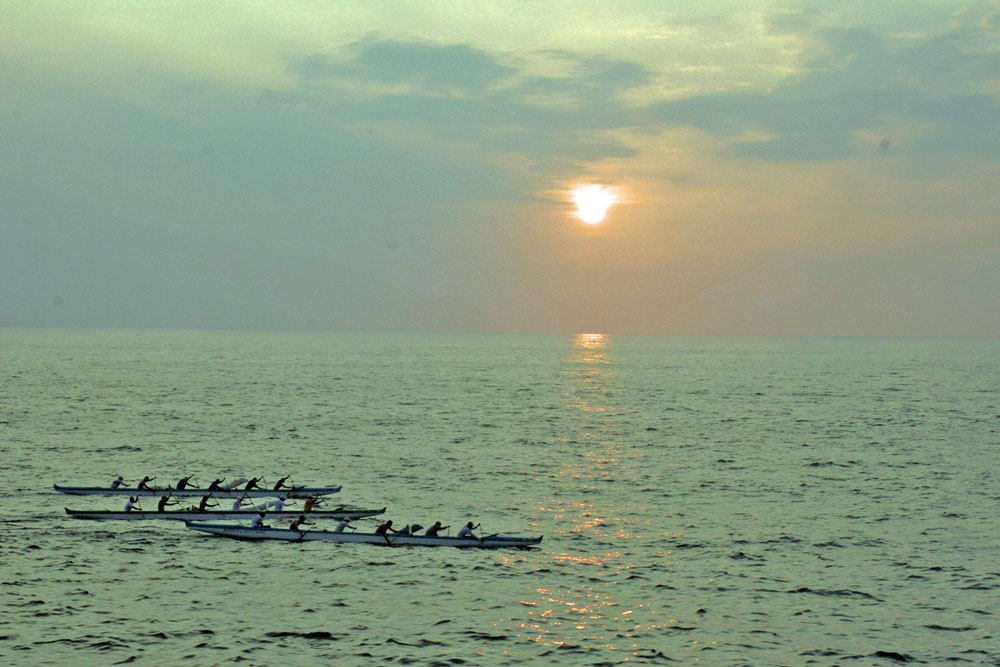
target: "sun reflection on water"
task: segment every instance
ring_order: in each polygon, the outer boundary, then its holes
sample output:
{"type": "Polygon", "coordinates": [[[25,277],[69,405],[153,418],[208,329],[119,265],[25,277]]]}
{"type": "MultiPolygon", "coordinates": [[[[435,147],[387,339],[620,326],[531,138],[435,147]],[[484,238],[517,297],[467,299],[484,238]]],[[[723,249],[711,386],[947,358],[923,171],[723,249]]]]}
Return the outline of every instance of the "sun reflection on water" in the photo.
{"type": "MultiPolygon", "coordinates": [[[[556,528],[550,539],[557,549],[540,554],[534,567],[540,579],[536,588],[521,591],[519,613],[508,620],[519,636],[554,649],[613,651],[610,662],[641,661],[668,651],[665,635],[672,632],[676,640],[699,625],[693,618],[679,623],[677,610],[672,608],[669,580],[678,564],[677,554],[662,541],[666,534],[663,523],[672,513],[670,508],[628,502],[628,488],[645,479],[644,467],[652,464],[657,450],[625,445],[622,432],[632,427],[632,417],[618,385],[621,379],[610,335],[585,332],[572,337],[564,366],[562,391],[567,415],[564,433],[555,443],[562,461],[552,472],[552,495],[533,499],[535,513],[548,518],[547,524],[556,528]],[[621,485],[621,494],[601,496],[602,502],[591,502],[595,488],[609,489],[621,485]]],[[[690,644],[691,635],[682,640],[690,644]]]]}
{"type": "Polygon", "coordinates": [[[608,334],[597,333],[580,333],[575,336],[575,347],[586,349],[603,349],[608,346],[609,338],[608,334]]]}

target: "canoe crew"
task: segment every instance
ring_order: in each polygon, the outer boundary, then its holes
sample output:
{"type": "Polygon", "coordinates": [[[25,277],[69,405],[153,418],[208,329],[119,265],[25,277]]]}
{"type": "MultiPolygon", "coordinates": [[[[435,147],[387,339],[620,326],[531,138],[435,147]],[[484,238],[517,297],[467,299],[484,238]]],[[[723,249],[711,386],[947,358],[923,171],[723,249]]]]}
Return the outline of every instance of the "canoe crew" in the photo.
{"type": "Polygon", "coordinates": [[[189,487],[188,486],[192,476],[188,476],[184,477],[179,480],[176,487],[178,490],[182,490],[189,487]]]}
{"type": "Polygon", "coordinates": [[[130,497],[125,505],[124,512],[130,512],[134,509],[139,509],[141,512],[141,508],[136,508],[136,504],[138,501],[138,497],[130,497]]]}
{"type": "Polygon", "coordinates": [[[285,486],[285,481],[289,479],[292,475],[287,475],[284,477],[280,478],[274,486],[273,490],[277,491],[283,488],[292,488],[285,486]]]}
{"type": "Polygon", "coordinates": [[[305,500],[303,508],[303,512],[308,512],[312,510],[315,506],[323,503],[323,500],[317,496],[310,496],[305,500]]]}
{"type": "Polygon", "coordinates": [[[259,482],[263,481],[263,477],[255,477],[246,483],[244,490],[247,491],[254,489],[260,489],[259,482]]]}
{"type": "Polygon", "coordinates": [[[355,530],[356,528],[350,524],[351,521],[349,517],[344,517],[337,525],[333,532],[340,533],[344,532],[345,529],[355,530]]]}
{"type": "Polygon", "coordinates": [[[161,497],[158,503],[157,510],[158,512],[162,512],[166,511],[166,507],[171,505],[175,505],[180,504],[176,501],[172,502],[168,502],[171,496],[168,494],[161,497]]]}
{"type": "Polygon", "coordinates": [[[250,528],[264,528],[268,527],[264,524],[265,511],[260,511],[251,521],[250,528]]]}
{"type": "Polygon", "coordinates": [[[437,537],[440,530],[445,530],[450,529],[450,526],[442,526],[441,521],[436,521],[433,525],[426,530],[425,535],[428,536],[437,537]]]}
{"type": "Polygon", "coordinates": [[[119,475],[111,484],[111,489],[118,489],[124,482],[123,476],[119,475]]]}
{"type": "Polygon", "coordinates": [[[300,538],[306,531],[302,530],[301,527],[303,525],[312,525],[314,522],[307,521],[305,515],[301,515],[297,518],[291,522],[289,528],[295,530],[300,533],[300,538]]]}
{"type": "Polygon", "coordinates": [[[388,520],[379,526],[374,532],[377,535],[382,535],[385,539],[387,544],[391,545],[392,543],[388,536],[388,532],[399,533],[397,530],[392,528],[392,520],[388,520]]]}
{"type": "Polygon", "coordinates": [[[224,482],[225,478],[220,478],[222,479],[217,479],[212,482],[208,487],[209,490],[222,490],[220,485],[224,482]]]}
{"type": "Polygon", "coordinates": [[[137,490],[138,489],[152,490],[148,483],[153,481],[157,478],[153,477],[144,476],[137,486],[137,490]]]}
{"type": "Polygon", "coordinates": [[[480,527],[480,523],[473,526],[473,524],[470,520],[467,524],[460,529],[456,537],[461,538],[466,538],[479,539],[473,532],[474,529],[478,529],[480,527]]]}

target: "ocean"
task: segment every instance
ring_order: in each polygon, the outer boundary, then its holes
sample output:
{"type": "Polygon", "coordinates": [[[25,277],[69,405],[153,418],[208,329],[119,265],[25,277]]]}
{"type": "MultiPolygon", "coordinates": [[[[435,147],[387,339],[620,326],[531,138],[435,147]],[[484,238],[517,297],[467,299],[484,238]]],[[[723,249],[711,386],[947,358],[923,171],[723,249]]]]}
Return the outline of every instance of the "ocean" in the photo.
{"type": "Polygon", "coordinates": [[[0,550],[0,664],[232,664],[611,665],[622,664],[787,665],[1000,664],[1000,341],[842,338],[716,338],[600,335],[425,335],[0,329],[0,488],[4,488],[0,550]],[[501,551],[380,547],[362,544],[239,542],[188,531],[181,522],[89,522],[66,518],[63,507],[118,509],[124,499],[56,495],[52,484],[105,485],[118,475],[172,484],[186,474],[206,483],[216,476],[292,476],[299,484],[343,484],[336,501],[380,508],[397,524],[481,522],[484,533],[545,535],[539,549],[501,551]]]}

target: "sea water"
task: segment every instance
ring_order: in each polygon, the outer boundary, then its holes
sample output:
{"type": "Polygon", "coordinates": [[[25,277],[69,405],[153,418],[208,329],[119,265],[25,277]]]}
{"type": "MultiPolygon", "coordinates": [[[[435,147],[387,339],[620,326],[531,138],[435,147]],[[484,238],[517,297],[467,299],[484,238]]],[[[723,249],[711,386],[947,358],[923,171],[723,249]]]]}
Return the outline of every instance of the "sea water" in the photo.
{"type": "MultiPolygon", "coordinates": [[[[0,662],[7,664],[418,664],[447,665],[676,663],[705,665],[1000,664],[1000,480],[1000,342],[964,340],[679,338],[630,336],[420,335],[34,330],[0,329],[0,487],[3,491],[0,551],[0,662]],[[494,551],[380,547],[362,544],[242,542],[187,531],[182,522],[90,522],[66,518],[62,507],[118,509],[125,499],[55,495],[51,484],[106,485],[119,474],[173,484],[186,474],[205,484],[216,476],[292,476],[295,484],[343,484],[337,502],[382,508],[396,525],[479,522],[483,533],[545,535],[538,549],[494,551]]],[[[370,531],[378,519],[357,522],[370,531]]]]}

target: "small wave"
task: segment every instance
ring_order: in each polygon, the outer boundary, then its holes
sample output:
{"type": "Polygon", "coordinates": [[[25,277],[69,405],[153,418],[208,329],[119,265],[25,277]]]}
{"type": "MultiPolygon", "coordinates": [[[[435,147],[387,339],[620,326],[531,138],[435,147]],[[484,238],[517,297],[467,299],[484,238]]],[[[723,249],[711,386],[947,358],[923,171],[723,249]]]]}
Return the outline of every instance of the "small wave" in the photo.
{"type": "Polygon", "coordinates": [[[96,642],[90,644],[89,647],[101,651],[106,651],[131,647],[129,645],[117,640],[109,639],[96,642]]]}
{"type": "Polygon", "coordinates": [[[934,624],[928,624],[923,627],[933,630],[956,632],[962,632],[966,631],[975,630],[975,626],[969,626],[953,627],[945,626],[934,624]]]}
{"type": "Polygon", "coordinates": [[[469,631],[464,634],[475,639],[482,640],[493,641],[497,641],[506,640],[508,637],[505,635],[492,635],[485,633],[477,631],[469,631]]]}
{"type": "Polygon", "coordinates": [[[878,650],[868,656],[869,657],[888,659],[896,662],[905,663],[917,661],[914,657],[906,654],[890,651],[878,650]]]}
{"type": "Polygon", "coordinates": [[[265,636],[278,638],[291,637],[298,637],[308,639],[335,640],[334,636],[329,631],[316,631],[303,633],[291,631],[277,631],[265,633],[265,636]]]}
{"type": "Polygon", "coordinates": [[[785,592],[792,593],[806,593],[824,596],[860,598],[881,601],[878,597],[864,592],[846,589],[827,590],[813,589],[806,587],[802,587],[785,592]]]}
{"type": "Polygon", "coordinates": [[[661,652],[650,649],[641,649],[634,652],[633,655],[640,660],[651,660],[669,662],[677,662],[677,660],[666,655],[661,652]]]}
{"type": "Polygon", "coordinates": [[[414,647],[437,646],[443,645],[442,643],[426,639],[422,639],[417,642],[406,642],[394,639],[395,638],[390,638],[385,642],[398,645],[414,647]]]}

